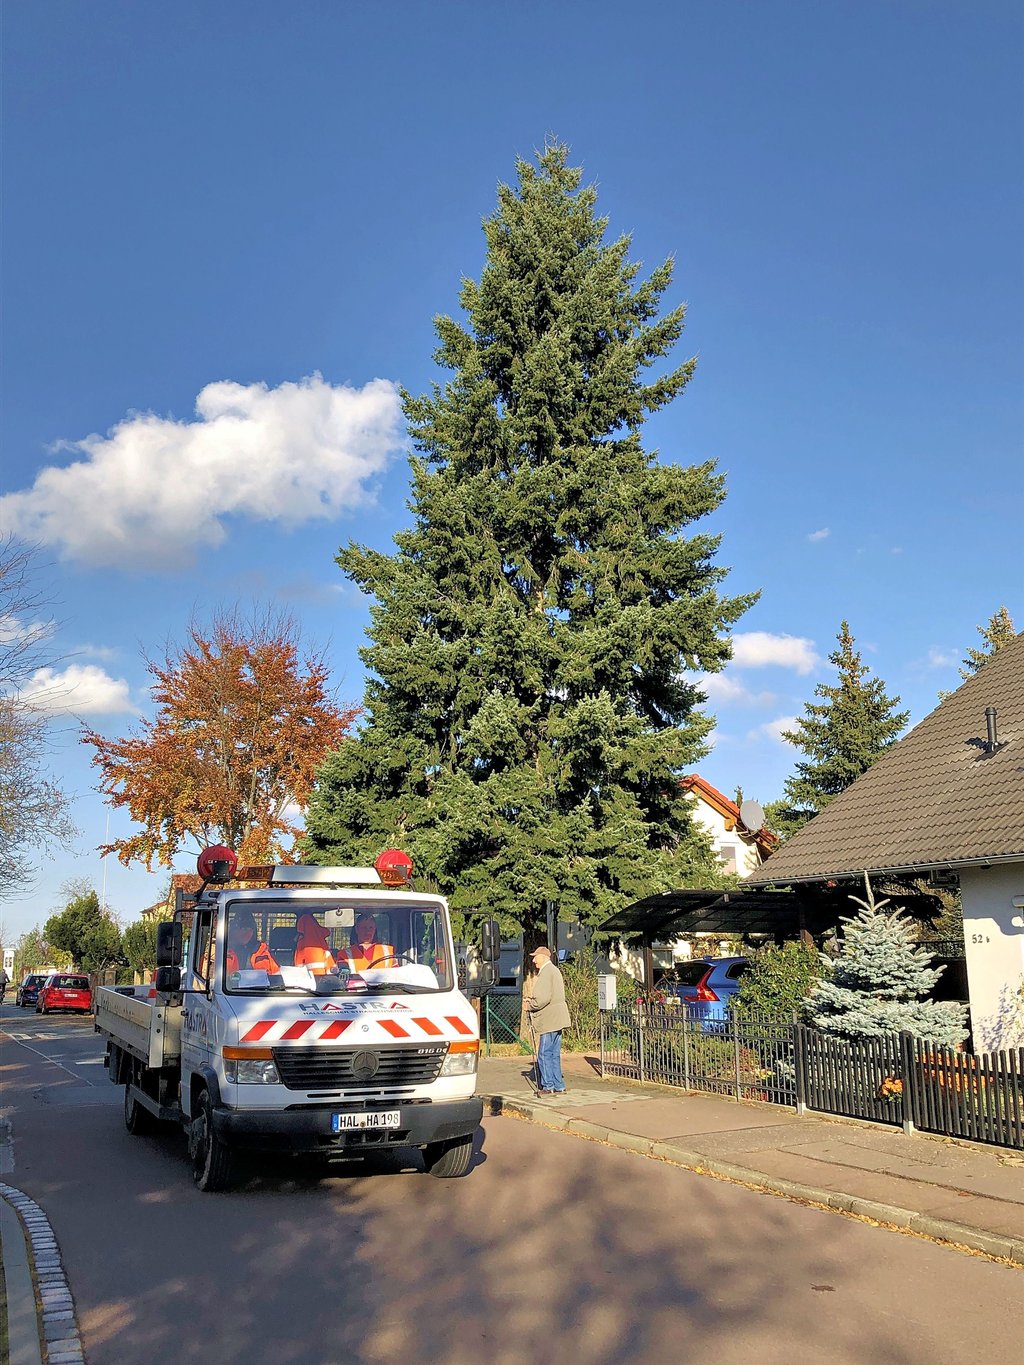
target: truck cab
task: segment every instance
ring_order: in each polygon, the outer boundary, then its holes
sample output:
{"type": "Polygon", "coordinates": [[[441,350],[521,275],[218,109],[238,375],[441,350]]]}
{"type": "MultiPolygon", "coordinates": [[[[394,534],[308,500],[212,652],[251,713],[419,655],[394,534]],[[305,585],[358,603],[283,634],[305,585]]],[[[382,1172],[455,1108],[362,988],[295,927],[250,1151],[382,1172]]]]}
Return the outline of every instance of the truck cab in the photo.
{"type": "Polygon", "coordinates": [[[269,867],[262,886],[253,875],[227,876],[191,897],[180,897],[173,923],[162,927],[155,999],[99,1006],[97,1026],[108,1035],[111,1078],[126,1086],[125,1119],[130,1132],[145,1129],[156,1119],[176,1119],[187,1131],[194,1178],[201,1189],[219,1189],[229,1182],[233,1155],[242,1149],[351,1158],[390,1148],[419,1147],[426,1169],[437,1176],[462,1176],[469,1168],[483,1104],[475,1094],[480,1035],[475,1010],[459,989],[447,903],[441,896],[415,891],[393,863],[367,868],[269,867]],[[113,1016],[149,1012],[147,1039],[113,1016]]]}

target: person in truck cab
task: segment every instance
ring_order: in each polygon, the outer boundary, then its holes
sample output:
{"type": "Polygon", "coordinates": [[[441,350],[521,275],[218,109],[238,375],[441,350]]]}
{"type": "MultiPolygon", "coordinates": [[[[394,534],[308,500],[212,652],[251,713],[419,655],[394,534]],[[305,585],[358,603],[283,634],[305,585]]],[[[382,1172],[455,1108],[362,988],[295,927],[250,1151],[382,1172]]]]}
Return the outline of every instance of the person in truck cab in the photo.
{"type": "Polygon", "coordinates": [[[294,959],[295,966],[305,966],[315,975],[323,975],[329,972],[336,972],[337,964],[330,950],[328,931],[309,913],[304,913],[296,923],[297,937],[294,959]]]}
{"type": "Polygon", "coordinates": [[[281,969],[271,954],[267,943],[259,940],[255,920],[251,912],[243,911],[231,915],[228,926],[226,965],[228,973],[238,972],[243,967],[277,973],[281,969]]]}
{"type": "Polygon", "coordinates": [[[372,967],[390,967],[396,965],[394,946],[378,941],[376,922],[371,914],[362,914],[356,919],[351,946],[346,950],[341,951],[338,956],[339,965],[348,967],[351,972],[359,972],[372,967]]]}

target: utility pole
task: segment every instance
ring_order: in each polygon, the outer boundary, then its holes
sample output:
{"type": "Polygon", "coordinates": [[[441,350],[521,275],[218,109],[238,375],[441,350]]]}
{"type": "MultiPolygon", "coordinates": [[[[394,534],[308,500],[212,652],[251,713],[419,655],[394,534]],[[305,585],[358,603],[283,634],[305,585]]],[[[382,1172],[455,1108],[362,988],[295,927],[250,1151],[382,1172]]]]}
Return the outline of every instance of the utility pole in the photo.
{"type": "Polygon", "coordinates": [[[555,901],[545,900],[547,945],[551,952],[553,958],[557,963],[558,957],[558,925],[555,901]]]}

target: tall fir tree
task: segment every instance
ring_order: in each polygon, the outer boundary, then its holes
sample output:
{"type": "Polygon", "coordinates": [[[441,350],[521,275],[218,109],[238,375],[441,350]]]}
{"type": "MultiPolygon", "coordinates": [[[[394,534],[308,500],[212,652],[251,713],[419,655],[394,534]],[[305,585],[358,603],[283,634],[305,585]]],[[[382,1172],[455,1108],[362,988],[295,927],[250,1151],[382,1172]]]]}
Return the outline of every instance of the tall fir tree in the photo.
{"type": "Polygon", "coordinates": [[[849,1039],[884,1036],[906,1031],[940,1045],[954,1047],[967,1036],[966,1007],[955,1002],[936,1002],[925,999],[945,969],[931,966],[932,956],[916,944],[916,929],[902,913],[887,911],[888,901],[876,902],[869,883],[866,898],[850,897],[861,908],[857,915],[844,919],[840,952],[834,959],[824,958],[831,975],[814,986],[805,1006],[809,1021],[819,1030],[849,1039]]]}
{"type": "Polygon", "coordinates": [[[497,211],[484,224],[488,252],[480,281],[464,280],[459,298],[467,322],[438,317],[436,361],[452,376],[426,396],[404,395],[404,408],[418,455],[412,461],[412,528],[396,535],[394,555],[351,544],[337,556],[341,569],[373,599],[364,725],[324,763],[307,814],[307,849],[321,861],[362,861],[390,841],[409,849],[426,881],[448,892],[455,910],[497,916],[506,932],[524,931],[527,948],[543,938],[547,901],[566,919],[595,923],[640,894],[714,877],[716,865],[678,781],[704,753],[712,719],[699,709],[707,698],[686,671],[718,671],[730,656],[729,628],[757,597],[719,595],[718,536],[682,533],[722,503],[725,483],[711,462],[692,467],[659,461],[641,446],[642,423],[681,393],[695,368],[693,359],[645,382],[644,373],[669,352],[684,330],[683,306],[659,315],[660,299],[673,277],[671,260],[642,280],[626,236],[607,243],[593,187],[584,187],[563,146],[549,143],[534,163],[519,161],[517,186],[499,185],[497,211]]]}
{"type": "Polygon", "coordinates": [[[986,626],[978,626],[977,631],[982,636],[983,645],[981,649],[968,648],[959,674],[965,680],[971,677],[995,654],[1002,648],[1017,638],[1013,620],[1004,604],[993,614],[986,626]]]}
{"type": "Polygon", "coordinates": [[[833,799],[865,772],[898,737],[908,722],[909,711],[893,711],[900,698],[888,696],[881,679],[871,677],[858,652],[847,621],[842,622],[837,638],[839,646],[828,658],[838,669],[837,685],[818,684],[814,694],[822,700],[805,704],[805,716],[797,718],[795,728],[782,736],[806,755],[808,760],[797,764],[795,774],[785,783],[783,799],[766,807],[766,819],[771,829],[787,837],[798,831],[833,799]]]}

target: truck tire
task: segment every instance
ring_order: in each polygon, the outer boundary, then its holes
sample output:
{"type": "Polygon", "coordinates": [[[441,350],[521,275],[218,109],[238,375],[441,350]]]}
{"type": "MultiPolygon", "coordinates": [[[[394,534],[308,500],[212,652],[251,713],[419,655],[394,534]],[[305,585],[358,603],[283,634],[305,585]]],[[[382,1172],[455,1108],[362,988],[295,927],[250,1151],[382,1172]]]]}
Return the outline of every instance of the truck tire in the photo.
{"type": "Polygon", "coordinates": [[[469,1171],[472,1161],[474,1144],[472,1135],[443,1142],[428,1144],[423,1151],[424,1164],[428,1173],[439,1178],[454,1178],[463,1176],[469,1171]]]}
{"type": "Polygon", "coordinates": [[[132,1085],[130,1081],[125,1084],[124,1091],[124,1117],[125,1127],[128,1133],[137,1136],[152,1134],[156,1128],[156,1118],[132,1095],[132,1085]]]}
{"type": "Polygon", "coordinates": [[[197,1097],[189,1131],[189,1154],[191,1159],[194,1183],[202,1192],[219,1192],[229,1187],[232,1171],[232,1154],[230,1148],[216,1136],[213,1123],[213,1106],[209,1091],[203,1089],[197,1097]]]}

